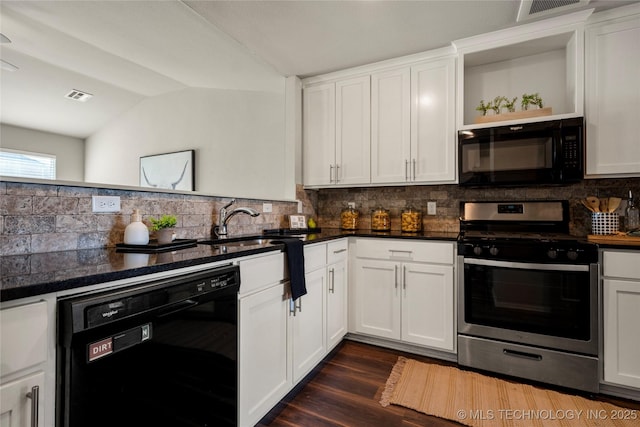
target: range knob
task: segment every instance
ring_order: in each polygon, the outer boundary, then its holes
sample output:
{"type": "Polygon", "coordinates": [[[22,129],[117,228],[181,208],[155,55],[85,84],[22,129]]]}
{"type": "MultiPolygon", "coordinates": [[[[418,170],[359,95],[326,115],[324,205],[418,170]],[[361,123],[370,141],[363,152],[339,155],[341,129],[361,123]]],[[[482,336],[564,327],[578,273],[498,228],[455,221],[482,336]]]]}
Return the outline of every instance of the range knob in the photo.
{"type": "Polygon", "coordinates": [[[558,255],[558,253],[556,249],[549,249],[547,252],[547,254],[548,258],[552,259],[556,259],[558,255]]]}
{"type": "Polygon", "coordinates": [[[573,261],[577,260],[578,256],[578,252],[574,250],[568,250],[567,253],[567,258],[573,261]]]}
{"type": "Polygon", "coordinates": [[[499,249],[497,247],[493,246],[489,249],[489,251],[492,256],[496,256],[499,252],[499,249]]]}
{"type": "Polygon", "coordinates": [[[481,246],[477,245],[473,247],[473,253],[476,255],[480,255],[482,254],[482,250],[481,246]]]}

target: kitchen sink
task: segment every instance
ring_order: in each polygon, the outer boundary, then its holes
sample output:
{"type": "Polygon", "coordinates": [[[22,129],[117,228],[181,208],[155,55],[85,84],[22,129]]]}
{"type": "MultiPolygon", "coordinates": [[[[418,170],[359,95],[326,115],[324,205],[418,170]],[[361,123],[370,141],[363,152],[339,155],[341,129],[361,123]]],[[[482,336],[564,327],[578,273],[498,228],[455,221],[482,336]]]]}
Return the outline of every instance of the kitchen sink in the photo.
{"type": "Polygon", "coordinates": [[[198,241],[198,244],[212,245],[213,246],[220,247],[224,246],[229,248],[234,247],[262,246],[269,244],[273,241],[278,239],[273,237],[253,236],[247,236],[243,237],[206,240],[198,241]]]}

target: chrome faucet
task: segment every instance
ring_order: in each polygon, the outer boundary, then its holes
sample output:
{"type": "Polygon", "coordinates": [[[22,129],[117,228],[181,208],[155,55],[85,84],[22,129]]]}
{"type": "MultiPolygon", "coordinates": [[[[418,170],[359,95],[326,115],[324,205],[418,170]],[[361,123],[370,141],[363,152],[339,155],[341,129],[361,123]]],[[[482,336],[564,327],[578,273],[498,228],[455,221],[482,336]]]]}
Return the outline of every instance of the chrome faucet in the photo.
{"type": "Polygon", "coordinates": [[[248,207],[240,207],[236,208],[230,212],[226,210],[237,201],[233,198],[230,202],[220,209],[218,220],[218,225],[214,227],[214,232],[217,237],[223,238],[227,238],[227,224],[230,219],[234,216],[239,213],[244,213],[249,215],[253,217],[260,215],[260,212],[248,207]]]}

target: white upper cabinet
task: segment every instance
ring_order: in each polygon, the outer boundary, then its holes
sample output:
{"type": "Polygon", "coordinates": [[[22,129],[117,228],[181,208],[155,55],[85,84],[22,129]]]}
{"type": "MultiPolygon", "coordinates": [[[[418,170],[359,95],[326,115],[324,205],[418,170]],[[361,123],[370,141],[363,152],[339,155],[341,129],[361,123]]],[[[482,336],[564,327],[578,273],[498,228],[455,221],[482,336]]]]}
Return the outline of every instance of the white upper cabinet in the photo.
{"type": "Polygon", "coordinates": [[[303,178],[305,185],[329,186],[335,164],[335,125],[336,121],[335,114],[335,83],[329,83],[305,88],[303,96],[303,178]]]}
{"type": "Polygon", "coordinates": [[[370,85],[369,76],[305,87],[303,95],[303,174],[304,184],[308,186],[323,186],[361,184],[370,182],[370,85]]]}
{"type": "Polygon", "coordinates": [[[455,107],[455,58],[447,58],[438,60],[426,62],[411,67],[411,158],[409,164],[409,181],[422,183],[437,182],[447,182],[452,183],[456,181],[456,148],[455,107]]]}
{"type": "Polygon", "coordinates": [[[371,78],[372,86],[372,105],[371,182],[378,184],[411,183],[454,183],[456,178],[455,95],[455,57],[449,57],[417,63],[407,67],[374,73],[371,78]]]}
{"type": "Polygon", "coordinates": [[[640,6],[618,9],[608,14],[597,14],[597,21],[589,25],[586,32],[586,142],[586,177],[621,177],[640,176],[640,139],[637,128],[640,115],[640,6]]]}
{"type": "Polygon", "coordinates": [[[409,66],[404,68],[385,71],[372,74],[371,79],[371,111],[372,115],[371,144],[371,183],[378,183],[405,182],[409,181],[409,164],[411,160],[410,116],[411,98],[411,72],[409,66]]]}
{"type": "MultiPolygon", "coordinates": [[[[586,10],[555,18],[547,19],[453,42],[458,52],[457,81],[458,87],[457,110],[457,129],[465,129],[517,122],[519,123],[582,116],[584,109],[584,25],[592,10],[586,10]],[[489,123],[477,123],[481,114],[477,109],[481,101],[488,102],[501,95],[510,99],[518,97],[515,104],[516,113],[522,113],[521,100],[524,93],[529,94],[539,93],[545,107],[551,107],[551,115],[529,118],[521,114],[515,118],[508,117],[489,123]]],[[[490,111],[487,116],[495,114],[490,111]]]]}
{"type": "Polygon", "coordinates": [[[336,82],[336,160],[333,180],[333,184],[366,184],[370,182],[370,77],[365,76],[336,82]]]}

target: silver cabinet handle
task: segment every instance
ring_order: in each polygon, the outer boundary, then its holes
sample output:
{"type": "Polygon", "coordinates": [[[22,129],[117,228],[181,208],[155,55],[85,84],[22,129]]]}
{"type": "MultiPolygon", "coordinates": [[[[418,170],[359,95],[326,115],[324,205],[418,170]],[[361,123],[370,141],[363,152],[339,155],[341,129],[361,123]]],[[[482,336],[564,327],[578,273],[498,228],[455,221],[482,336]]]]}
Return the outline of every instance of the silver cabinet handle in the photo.
{"type": "Polygon", "coordinates": [[[388,249],[392,256],[395,253],[399,253],[412,254],[413,251],[409,250],[402,250],[388,249]]]}
{"type": "Polygon", "coordinates": [[[398,287],[398,265],[394,266],[394,270],[395,286],[396,290],[398,287]]]}
{"type": "Polygon", "coordinates": [[[409,160],[405,160],[405,181],[409,181],[409,177],[408,168],[409,160]]]}
{"type": "Polygon", "coordinates": [[[330,169],[329,180],[331,184],[333,181],[333,170],[334,166],[332,165],[330,165],[330,169]]]}
{"type": "Polygon", "coordinates": [[[335,183],[339,183],[340,179],[340,165],[337,165],[336,163],[335,170],[336,168],[335,179],[335,183]]]}
{"type": "Polygon", "coordinates": [[[338,254],[346,251],[348,249],[342,248],[344,249],[341,249],[333,251],[334,254],[338,254]]]}
{"type": "Polygon", "coordinates": [[[302,310],[302,306],[301,302],[302,298],[301,297],[296,301],[298,301],[297,306],[298,312],[301,312],[302,310]]]}
{"type": "Polygon", "coordinates": [[[31,427],[38,427],[39,409],[39,387],[40,386],[36,385],[31,388],[31,391],[26,394],[27,398],[31,399],[31,427]]]}
{"type": "Polygon", "coordinates": [[[403,289],[405,292],[405,297],[406,295],[406,266],[403,266],[403,278],[402,276],[403,289]]]}
{"type": "Polygon", "coordinates": [[[329,270],[330,276],[330,281],[329,292],[332,294],[336,293],[335,292],[335,283],[334,285],[335,277],[335,272],[334,268],[332,268],[329,270]]]}

